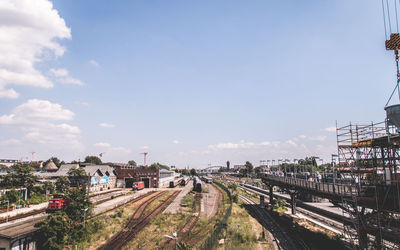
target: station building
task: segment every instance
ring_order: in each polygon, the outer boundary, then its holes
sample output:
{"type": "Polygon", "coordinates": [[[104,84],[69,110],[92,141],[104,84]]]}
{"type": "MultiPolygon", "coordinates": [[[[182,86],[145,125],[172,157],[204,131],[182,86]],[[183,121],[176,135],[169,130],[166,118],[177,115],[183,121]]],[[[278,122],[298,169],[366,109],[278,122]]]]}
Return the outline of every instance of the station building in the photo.
{"type": "Polygon", "coordinates": [[[173,171],[162,169],[153,169],[146,167],[139,167],[128,165],[124,166],[115,166],[116,175],[117,179],[116,187],[125,187],[127,188],[132,187],[133,182],[143,181],[145,185],[145,188],[152,188],[167,187],[170,181],[175,179],[177,174],[173,171]]]}
{"type": "MultiPolygon", "coordinates": [[[[116,187],[117,178],[115,174],[114,168],[107,165],[85,165],[81,167],[86,173],[90,178],[91,185],[90,186],[90,191],[93,192],[114,188],[116,187]]],[[[76,168],[80,168],[79,164],[65,164],[60,166],[58,170],[50,172],[38,172],[34,174],[38,177],[38,182],[51,181],[55,182],[58,178],[63,176],[65,177],[69,177],[68,173],[70,169],[76,168]]]]}

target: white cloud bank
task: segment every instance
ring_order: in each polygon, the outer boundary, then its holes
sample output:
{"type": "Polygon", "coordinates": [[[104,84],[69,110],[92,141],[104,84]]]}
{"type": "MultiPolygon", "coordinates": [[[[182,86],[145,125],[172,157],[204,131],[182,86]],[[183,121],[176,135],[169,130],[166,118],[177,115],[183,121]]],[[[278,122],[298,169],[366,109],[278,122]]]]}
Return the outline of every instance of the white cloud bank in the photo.
{"type": "Polygon", "coordinates": [[[54,76],[57,81],[65,84],[69,84],[81,86],[85,84],[84,83],[78,79],[74,78],[70,76],[68,70],[63,68],[59,68],[61,69],[50,69],[49,73],[53,76],[54,76]]]}
{"type": "Polygon", "coordinates": [[[94,146],[99,147],[108,147],[112,146],[108,143],[102,142],[97,142],[99,143],[95,143],[94,146]]]}
{"type": "MultiPolygon", "coordinates": [[[[59,42],[62,39],[71,39],[71,32],[64,20],[53,7],[52,3],[48,0],[1,0],[0,6],[0,98],[18,98],[19,94],[10,86],[28,86],[45,88],[49,88],[53,87],[53,83],[45,76],[40,71],[35,68],[35,63],[64,55],[65,49],[59,42]]],[[[72,78],[68,82],[76,84],[79,82],[72,78]]]]}
{"type": "Polygon", "coordinates": [[[113,146],[109,143],[105,142],[98,142],[93,145],[96,147],[101,147],[106,148],[110,151],[113,151],[126,154],[130,153],[131,151],[130,149],[120,146],[113,146]]]}
{"type": "Polygon", "coordinates": [[[18,129],[22,132],[22,142],[31,142],[35,144],[45,144],[49,147],[52,146],[72,148],[81,148],[82,146],[79,140],[80,129],[76,126],[66,123],[66,122],[74,119],[74,113],[68,109],[64,109],[60,104],[52,103],[46,100],[31,99],[26,102],[18,106],[9,114],[0,116],[0,125],[11,126],[18,129]]]}

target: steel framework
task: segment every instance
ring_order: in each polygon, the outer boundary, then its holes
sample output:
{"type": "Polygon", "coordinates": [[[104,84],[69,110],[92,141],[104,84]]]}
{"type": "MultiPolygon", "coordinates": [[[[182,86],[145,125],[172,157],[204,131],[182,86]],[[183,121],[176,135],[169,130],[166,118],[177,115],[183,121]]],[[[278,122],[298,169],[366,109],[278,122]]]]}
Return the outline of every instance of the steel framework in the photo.
{"type": "Polygon", "coordinates": [[[356,187],[350,197],[343,197],[342,202],[343,211],[347,214],[350,219],[344,222],[344,234],[349,240],[355,248],[364,249],[381,249],[389,247],[400,248],[400,237],[399,216],[400,212],[399,195],[399,184],[400,176],[399,172],[400,154],[400,135],[395,127],[386,121],[379,123],[372,123],[368,125],[358,125],[350,124],[344,127],[336,127],[339,164],[336,169],[343,177],[347,178],[350,183],[356,187]]]}

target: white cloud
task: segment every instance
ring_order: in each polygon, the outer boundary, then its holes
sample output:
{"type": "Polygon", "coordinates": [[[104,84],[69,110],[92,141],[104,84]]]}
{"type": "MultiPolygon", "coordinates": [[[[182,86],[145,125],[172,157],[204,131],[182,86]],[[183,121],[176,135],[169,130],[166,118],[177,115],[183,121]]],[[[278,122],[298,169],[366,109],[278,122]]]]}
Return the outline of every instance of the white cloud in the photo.
{"type": "Polygon", "coordinates": [[[286,143],[291,146],[296,147],[297,147],[297,144],[292,140],[287,140],[286,143]]]}
{"type": "Polygon", "coordinates": [[[143,146],[140,148],[144,150],[149,149],[149,146],[143,146]]]}
{"type": "Polygon", "coordinates": [[[0,125],[11,125],[22,133],[23,143],[27,141],[34,143],[45,144],[49,146],[80,148],[82,146],[79,140],[80,129],[78,127],[65,123],[65,121],[70,121],[74,118],[74,113],[68,109],[64,109],[60,104],[56,104],[46,100],[31,99],[15,108],[14,109],[11,114],[0,116],[0,125]]]}
{"type": "Polygon", "coordinates": [[[321,142],[326,140],[327,136],[311,136],[307,138],[310,140],[315,141],[319,141],[321,142]]]}
{"type": "Polygon", "coordinates": [[[19,94],[13,89],[3,89],[3,88],[0,84],[0,98],[2,98],[15,99],[19,97],[19,94]]]}
{"type": "Polygon", "coordinates": [[[65,121],[72,120],[74,116],[73,112],[67,109],[63,109],[61,105],[52,103],[46,100],[31,99],[26,102],[20,105],[15,108],[12,114],[8,115],[4,115],[0,116],[0,124],[31,124],[40,122],[57,121],[65,121]]]}
{"type": "Polygon", "coordinates": [[[77,101],[73,102],[78,105],[87,106],[89,106],[89,103],[87,102],[77,101]]]}
{"type": "Polygon", "coordinates": [[[71,33],[64,20],[59,15],[49,0],[4,0],[0,2],[0,67],[0,98],[18,98],[18,93],[9,85],[29,86],[45,88],[49,88],[53,87],[53,83],[34,67],[35,63],[50,59],[54,56],[56,57],[64,55],[65,49],[59,42],[60,39],[71,39],[71,33]]]}
{"type": "Polygon", "coordinates": [[[112,146],[108,143],[102,142],[97,142],[99,143],[95,143],[94,146],[99,147],[108,147],[112,146]]]}
{"type": "Polygon", "coordinates": [[[53,76],[58,77],[65,77],[69,75],[69,74],[68,70],[64,69],[60,68],[62,69],[52,69],[54,68],[50,69],[49,71],[53,76]]]}
{"type": "Polygon", "coordinates": [[[178,144],[181,143],[177,140],[173,140],[172,143],[174,144],[178,144]]]}
{"type": "Polygon", "coordinates": [[[121,146],[117,146],[119,147],[114,147],[110,149],[113,151],[115,151],[123,153],[130,153],[131,151],[131,150],[121,146]]]}
{"type": "Polygon", "coordinates": [[[92,58],[89,62],[92,66],[99,67],[100,66],[98,62],[93,59],[92,58]]]}
{"type": "Polygon", "coordinates": [[[56,81],[67,84],[77,85],[80,86],[84,85],[84,83],[78,79],[71,77],[67,69],[59,68],[61,69],[50,69],[50,74],[54,76],[56,81]]]}
{"type": "Polygon", "coordinates": [[[12,138],[8,139],[5,140],[1,141],[0,140],[0,144],[3,145],[8,146],[17,145],[21,144],[20,140],[12,138]]]}
{"type": "Polygon", "coordinates": [[[224,143],[220,143],[213,145],[209,145],[208,148],[212,150],[229,149],[239,149],[252,148],[257,147],[257,144],[253,142],[246,142],[243,140],[242,140],[238,143],[230,143],[232,142],[224,143]]]}
{"type": "Polygon", "coordinates": [[[109,128],[113,128],[116,126],[114,124],[104,123],[100,123],[99,126],[109,128]]]}
{"type": "Polygon", "coordinates": [[[333,127],[328,127],[324,129],[324,131],[329,132],[336,132],[336,127],[332,126],[333,127]]]}

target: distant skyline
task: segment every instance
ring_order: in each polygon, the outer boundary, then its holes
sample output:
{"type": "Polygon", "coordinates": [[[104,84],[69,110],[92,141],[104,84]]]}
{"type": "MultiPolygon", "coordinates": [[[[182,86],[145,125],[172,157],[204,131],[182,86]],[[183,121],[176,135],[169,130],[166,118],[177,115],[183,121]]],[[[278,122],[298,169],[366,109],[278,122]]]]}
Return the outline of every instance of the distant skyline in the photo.
{"type": "Polygon", "coordinates": [[[210,165],[224,165],[229,159],[231,166],[248,161],[258,165],[260,160],[297,159],[316,155],[328,162],[336,152],[335,121],[341,127],[351,122],[364,124],[383,121],[385,116],[384,106],[395,84],[396,76],[393,52],[384,50],[385,35],[380,1],[250,1],[140,1],[68,0],[6,0],[0,2],[0,148],[0,158],[12,159],[31,158],[30,152],[36,152],[35,159],[47,159],[54,156],[66,161],[82,159],[86,156],[103,154],[103,161],[122,162],[132,160],[143,163],[143,152],[148,152],[147,161],[182,167],[206,167],[210,165]]]}

